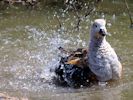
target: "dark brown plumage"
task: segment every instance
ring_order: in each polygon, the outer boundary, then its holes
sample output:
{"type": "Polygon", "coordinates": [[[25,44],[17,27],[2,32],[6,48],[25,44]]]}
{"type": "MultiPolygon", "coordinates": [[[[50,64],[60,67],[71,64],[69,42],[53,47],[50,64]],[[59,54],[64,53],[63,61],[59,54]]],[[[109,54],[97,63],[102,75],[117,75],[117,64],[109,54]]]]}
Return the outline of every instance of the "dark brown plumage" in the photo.
{"type": "Polygon", "coordinates": [[[68,56],[64,57],[61,57],[60,63],[58,67],[55,70],[56,75],[57,75],[60,81],[63,82],[68,85],[72,87],[77,87],[90,85],[90,83],[96,81],[95,75],[93,74],[89,68],[87,60],[88,49],[82,48],[78,48],[77,50],[73,51],[68,51],[61,47],[59,47],[59,49],[61,52],[62,53],[67,53],[68,56]]]}

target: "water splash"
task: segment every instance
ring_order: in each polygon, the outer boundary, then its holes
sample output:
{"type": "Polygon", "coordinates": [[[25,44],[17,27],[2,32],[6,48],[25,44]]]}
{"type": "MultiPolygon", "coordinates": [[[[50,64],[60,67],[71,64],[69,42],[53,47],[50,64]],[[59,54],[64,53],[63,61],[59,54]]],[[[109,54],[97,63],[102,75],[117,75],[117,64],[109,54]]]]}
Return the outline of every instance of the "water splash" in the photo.
{"type": "MultiPolygon", "coordinates": [[[[15,36],[13,40],[12,38],[14,37],[10,36],[2,35],[1,38],[3,42],[2,43],[1,52],[4,55],[1,61],[1,66],[4,66],[1,69],[3,73],[1,73],[6,75],[2,78],[2,84],[0,88],[11,89],[16,90],[20,89],[30,91],[40,91],[44,89],[51,88],[52,86],[53,85],[48,85],[52,83],[52,79],[54,75],[53,69],[57,66],[58,66],[59,62],[59,52],[58,47],[64,47],[69,48],[69,46],[72,42],[74,46],[79,46],[84,45],[85,47],[85,42],[81,40],[80,35],[82,34],[77,34],[76,36],[72,36],[72,34],[66,33],[65,34],[66,30],[65,28],[60,29],[56,31],[54,30],[50,30],[50,33],[38,28],[33,26],[26,26],[22,27],[21,25],[21,30],[24,30],[25,34],[24,35],[26,34],[27,38],[23,40],[22,38],[16,38],[15,36]],[[9,38],[4,38],[7,37],[9,38]],[[4,63],[7,62],[9,63],[4,63]]],[[[14,31],[14,30],[19,33],[20,29],[18,26],[13,30],[14,29],[8,29],[4,32],[14,31]]]]}

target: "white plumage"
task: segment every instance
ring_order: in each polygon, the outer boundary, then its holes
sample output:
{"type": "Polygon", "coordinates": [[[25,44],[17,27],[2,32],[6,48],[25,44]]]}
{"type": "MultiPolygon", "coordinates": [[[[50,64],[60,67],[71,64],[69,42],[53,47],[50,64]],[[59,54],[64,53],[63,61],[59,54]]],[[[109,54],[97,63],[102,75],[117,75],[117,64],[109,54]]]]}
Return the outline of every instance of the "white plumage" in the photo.
{"type": "Polygon", "coordinates": [[[89,50],[88,57],[89,67],[91,70],[96,76],[99,81],[103,82],[113,79],[119,79],[121,77],[122,67],[120,62],[117,56],[117,55],[114,50],[111,46],[106,40],[106,35],[108,35],[107,30],[105,26],[106,25],[106,21],[103,19],[96,19],[91,27],[90,33],[90,37],[89,50]]]}

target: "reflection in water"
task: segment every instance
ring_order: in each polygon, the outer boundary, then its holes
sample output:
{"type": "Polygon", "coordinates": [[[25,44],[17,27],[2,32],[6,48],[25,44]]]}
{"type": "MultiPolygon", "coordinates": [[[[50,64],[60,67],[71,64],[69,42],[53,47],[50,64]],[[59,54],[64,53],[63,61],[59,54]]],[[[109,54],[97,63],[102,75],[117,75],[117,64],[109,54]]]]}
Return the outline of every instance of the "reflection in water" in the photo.
{"type": "Polygon", "coordinates": [[[65,14],[66,18],[61,18],[63,25],[62,31],[58,30],[57,20],[52,17],[53,13],[48,12],[44,14],[47,11],[42,12],[37,11],[27,12],[17,12],[17,11],[12,14],[12,10],[8,12],[9,15],[5,17],[5,15],[0,15],[0,75],[0,91],[3,91],[15,96],[27,96],[33,100],[43,99],[44,100],[55,100],[60,98],[60,100],[91,100],[127,100],[132,100],[133,90],[132,92],[133,84],[132,82],[133,78],[133,58],[132,60],[133,54],[133,47],[132,43],[133,31],[129,29],[128,24],[129,26],[128,18],[125,12],[119,15],[115,14],[109,14],[103,13],[105,18],[107,19],[107,23],[108,31],[112,34],[108,39],[110,43],[116,50],[122,61],[124,67],[123,72],[123,79],[117,84],[116,82],[106,87],[93,86],[88,88],[74,89],[66,87],[62,87],[56,86],[52,83],[51,79],[54,73],[50,72],[54,67],[58,65],[59,57],[58,58],[59,53],[57,48],[60,46],[64,47],[68,49],[74,49],[78,47],[88,47],[89,35],[88,31],[91,21],[99,16],[100,18],[100,15],[96,13],[96,16],[90,20],[90,16],[81,23],[80,31],[78,32],[73,29],[73,27],[75,24],[75,18],[70,12],[70,15],[66,15],[65,14]]]}

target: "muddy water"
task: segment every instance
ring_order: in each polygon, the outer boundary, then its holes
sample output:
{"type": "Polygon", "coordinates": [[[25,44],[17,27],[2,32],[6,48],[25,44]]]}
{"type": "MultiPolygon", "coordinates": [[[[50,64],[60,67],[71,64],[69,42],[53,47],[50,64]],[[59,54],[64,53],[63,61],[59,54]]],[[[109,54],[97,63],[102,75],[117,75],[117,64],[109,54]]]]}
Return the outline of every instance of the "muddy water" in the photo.
{"type": "MultiPolygon", "coordinates": [[[[27,97],[32,100],[93,100],[132,100],[133,96],[133,29],[129,29],[130,22],[127,14],[124,7],[124,4],[120,2],[112,2],[106,1],[98,11],[94,15],[82,20],[79,31],[73,30],[76,23],[75,17],[73,13],[62,13],[61,9],[59,10],[52,8],[51,9],[47,8],[43,10],[39,11],[34,10],[30,11],[20,10],[10,10],[0,11],[0,92],[5,92],[13,96],[22,97],[27,97]],[[107,21],[107,26],[108,30],[111,34],[111,36],[108,36],[107,39],[120,57],[124,68],[123,71],[123,78],[119,82],[115,82],[105,87],[101,87],[95,85],[91,87],[76,89],[65,87],[58,86],[52,83],[52,76],[54,76],[54,73],[48,71],[58,65],[59,55],[58,49],[59,45],[68,49],[75,49],[78,47],[88,47],[89,35],[89,30],[91,21],[96,18],[105,17],[107,21]],[[58,21],[55,16],[54,18],[55,10],[60,17],[60,20],[62,24],[62,28],[60,30],[58,21]]],[[[133,9],[133,2],[131,2],[129,6],[133,9]]],[[[131,10],[132,16],[133,14],[131,10]]]]}

